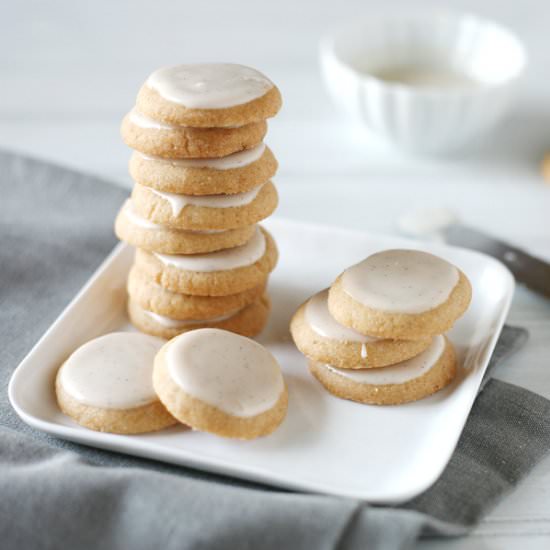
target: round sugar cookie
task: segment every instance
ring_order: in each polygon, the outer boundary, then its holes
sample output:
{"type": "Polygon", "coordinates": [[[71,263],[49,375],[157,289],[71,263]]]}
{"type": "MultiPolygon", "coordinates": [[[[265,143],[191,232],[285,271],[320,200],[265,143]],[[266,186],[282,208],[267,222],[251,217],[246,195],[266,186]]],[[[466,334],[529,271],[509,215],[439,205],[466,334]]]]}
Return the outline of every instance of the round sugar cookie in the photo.
{"type": "Polygon", "coordinates": [[[207,319],[226,315],[238,311],[256,301],[261,297],[265,290],[267,280],[257,286],[237,294],[222,296],[197,296],[171,292],[150,280],[141,270],[134,266],[130,271],[127,284],[128,293],[132,301],[144,309],[160,315],[179,320],[192,319],[207,319]]]}
{"type": "Polygon", "coordinates": [[[178,336],[162,347],[156,357],[153,375],[153,385],[159,397],[168,410],[179,420],[199,430],[230,438],[251,439],[269,434],[281,424],[286,415],[288,400],[287,389],[278,363],[268,350],[253,340],[220,329],[200,329],[178,336]]]}
{"type": "Polygon", "coordinates": [[[281,107],[282,101],[279,90],[267,77],[255,69],[241,65],[225,63],[204,63],[200,64],[187,64],[161,68],[152,73],[138,93],[137,106],[140,111],[152,118],[172,124],[197,127],[225,127],[240,126],[275,116],[281,107]]]}
{"type": "Polygon", "coordinates": [[[228,230],[200,230],[196,231],[177,229],[155,223],[142,217],[135,212],[130,198],[123,205],[117,216],[115,223],[115,233],[119,239],[136,247],[152,252],[167,254],[189,254],[206,253],[242,245],[248,241],[254,233],[255,225],[245,226],[228,230]]]}
{"type": "Polygon", "coordinates": [[[172,159],[189,158],[217,158],[255,147],[261,143],[267,131],[267,123],[263,121],[232,128],[198,128],[182,126],[172,126],[148,118],[134,109],[124,117],[121,127],[121,135],[125,143],[130,147],[144,154],[172,159]]]}
{"type": "Polygon", "coordinates": [[[277,206],[278,202],[278,196],[274,185],[270,182],[266,182],[244,193],[215,195],[188,195],[168,193],[135,184],[132,193],[132,202],[135,212],[142,217],[152,222],[174,228],[190,230],[225,230],[252,225],[271,215],[277,206]]]}
{"type": "Polygon", "coordinates": [[[170,339],[180,334],[201,328],[219,328],[240,334],[244,336],[253,337],[259,334],[266,325],[271,307],[268,296],[264,294],[254,302],[239,310],[207,319],[196,319],[178,320],[146,310],[130,299],[128,303],[128,314],[133,325],[143,332],[166,339],[170,339]]]}
{"type": "Polygon", "coordinates": [[[134,181],[144,186],[167,192],[194,195],[230,194],[246,192],[274,177],[278,164],[272,152],[263,142],[256,146],[221,158],[199,159],[168,159],[146,155],[137,151],[133,152],[129,165],[129,171],[134,181]]]}
{"type": "Polygon", "coordinates": [[[326,363],[339,368],[358,369],[383,367],[403,361],[419,354],[429,347],[432,339],[406,340],[380,339],[364,335],[339,323],[331,316],[327,306],[328,288],[315,295],[299,308],[291,320],[290,328],[295,344],[302,353],[315,362],[326,363]]]}
{"type": "Polygon", "coordinates": [[[446,332],[465,312],[471,302],[471,286],[469,280],[459,269],[437,256],[422,251],[397,249],[378,252],[346,270],[336,279],[329,292],[328,305],[331,315],[340,323],[365,334],[381,338],[406,339],[421,339],[446,332]]]}
{"type": "Polygon", "coordinates": [[[84,427],[98,431],[122,434],[136,434],[160,430],[177,423],[157,398],[152,383],[153,360],[165,341],[149,335],[125,332],[115,332],[91,340],[72,353],[59,369],[56,377],[55,388],[58,403],[62,411],[84,427]]]}
{"type": "Polygon", "coordinates": [[[168,255],[148,252],[138,249],[135,258],[135,264],[149,279],[172,292],[203,296],[225,296],[239,293],[258,286],[264,282],[277,263],[278,255],[275,243],[267,231],[262,228],[258,228],[251,239],[244,245],[207,254],[181,255],[168,255]]]}
{"type": "Polygon", "coordinates": [[[337,397],[374,405],[394,405],[415,401],[431,395],[451,383],[457,372],[456,354],[452,345],[442,334],[434,338],[430,347],[417,356],[394,365],[373,369],[352,370],[348,369],[340,369],[330,365],[311,361],[309,365],[310,371],[329,392],[337,397]]]}

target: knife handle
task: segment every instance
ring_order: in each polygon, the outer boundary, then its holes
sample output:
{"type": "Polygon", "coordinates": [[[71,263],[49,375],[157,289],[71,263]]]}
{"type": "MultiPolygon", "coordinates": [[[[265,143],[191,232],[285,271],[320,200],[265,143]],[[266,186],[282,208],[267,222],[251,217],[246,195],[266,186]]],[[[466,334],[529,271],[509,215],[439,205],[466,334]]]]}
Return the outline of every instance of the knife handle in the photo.
{"type": "Polygon", "coordinates": [[[494,238],[476,229],[458,223],[445,227],[444,236],[447,243],[474,249],[496,258],[506,265],[518,282],[522,283],[532,290],[550,299],[550,264],[526,252],[503,241],[494,238]]]}
{"type": "Polygon", "coordinates": [[[502,254],[499,259],[507,266],[514,275],[517,281],[522,283],[532,290],[550,299],[550,264],[518,248],[510,246],[505,246],[506,250],[503,250],[502,254]]]}

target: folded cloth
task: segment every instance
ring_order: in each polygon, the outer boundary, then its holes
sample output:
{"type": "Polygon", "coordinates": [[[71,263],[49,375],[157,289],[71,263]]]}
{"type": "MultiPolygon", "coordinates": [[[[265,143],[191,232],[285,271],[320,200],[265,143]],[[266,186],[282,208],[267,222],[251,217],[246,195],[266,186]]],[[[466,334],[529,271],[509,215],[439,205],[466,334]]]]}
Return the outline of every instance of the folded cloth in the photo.
{"type": "MultiPolygon", "coordinates": [[[[114,216],[127,193],[98,179],[35,160],[0,152],[0,170],[3,193],[0,206],[0,337],[3,352],[0,356],[0,525],[1,549],[107,548],[112,549],[262,548],[371,549],[407,548],[423,533],[446,535],[464,534],[508,490],[515,485],[550,448],[550,401],[524,389],[494,380],[489,381],[476,401],[453,457],[439,480],[428,491],[400,507],[376,507],[357,500],[282,491],[263,486],[64,442],[27,428],[14,414],[7,400],[7,383],[14,368],[64,307],[115,243],[111,228],[114,216]]],[[[510,328],[502,333],[495,358],[504,356],[525,338],[524,331],[510,328]]]]}

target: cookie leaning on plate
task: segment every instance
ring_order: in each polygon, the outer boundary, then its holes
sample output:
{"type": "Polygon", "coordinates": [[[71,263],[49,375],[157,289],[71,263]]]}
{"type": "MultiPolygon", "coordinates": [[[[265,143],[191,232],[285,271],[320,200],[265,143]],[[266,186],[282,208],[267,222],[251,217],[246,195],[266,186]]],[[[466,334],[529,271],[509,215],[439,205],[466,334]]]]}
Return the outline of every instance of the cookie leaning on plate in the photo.
{"type": "Polygon", "coordinates": [[[233,127],[263,120],[275,116],[281,107],[282,101],[279,90],[267,77],[255,69],[238,64],[220,63],[206,63],[202,64],[187,64],[162,68],[152,73],[139,91],[136,104],[139,111],[154,119],[171,124],[196,127],[233,127]]]}
{"type": "Polygon", "coordinates": [[[340,323],[361,333],[381,338],[420,339],[443,333],[451,328],[454,323],[467,309],[471,300],[471,285],[466,276],[457,268],[443,259],[425,252],[414,250],[388,250],[371,255],[363,261],[349,268],[336,279],[329,292],[328,305],[331,315],[340,323]]]}
{"type": "Polygon", "coordinates": [[[163,254],[192,254],[212,252],[245,244],[254,234],[255,226],[251,225],[227,230],[188,230],[173,228],[152,222],[136,213],[131,200],[129,198],[123,205],[117,216],[115,223],[115,233],[119,239],[132,245],[150,252],[157,252],[163,254]]]}
{"type": "Polygon", "coordinates": [[[277,263],[278,253],[275,243],[267,231],[262,228],[258,228],[251,239],[242,246],[206,254],[184,255],[166,255],[137,250],[135,260],[136,265],[149,279],[167,289],[178,293],[205,296],[223,296],[239,293],[262,284],[277,263]]]}
{"type": "Polygon", "coordinates": [[[287,389],[278,363],[269,351],[259,344],[247,338],[217,329],[204,329],[192,331],[172,339],[160,350],[155,358],[153,385],[160,399],[174,417],[198,430],[210,432],[221,436],[243,439],[250,439],[269,434],[278,427],[286,415],[288,399],[287,389]]]}
{"type": "Polygon", "coordinates": [[[424,352],[412,358],[394,365],[373,369],[350,370],[336,368],[330,365],[311,361],[309,365],[311,372],[328,391],[338,397],[367,404],[384,405],[395,405],[415,401],[431,395],[451,383],[456,374],[457,366],[455,351],[451,343],[443,335],[438,335],[424,352]]]}
{"type": "Polygon", "coordinates": [[[260,184],[270,180],[276,173],[278,164],[271,150],[263,142],[255,147],[220,158],[208,159],[164,159],[160,157],[152,157],[135,151],[132,155],[129,165],[130,174],[135,182],[161,191],[194,195],[226,194],[241,193],[248,191],[260,184]]]}
{"type": "Polygon", "coordinates": [[[244,193],[213,195],[187,195],[162,192],[137,184],[133,187],[132,196],[132,202],[133,208],[138,215],[154,223],[180,229],[193,230],[227,230],[252,225],[269,216],[276,209],[278,202],[278,196],[274,185],[270,182],[265,182],[244,193]]]}
{"type": "Polygon", "coordinates": [[[163,344],[165,340],[142,334],[118,332],[105,335],[90,341],[79,348],[66,360],[57,373],[55,385],[57,400],[62,411],[83,426],[98,431],[125,434],[133,434],[156,431],[177,423],[160,402],[155,393],[151,382],[154,357],[163,344]]]}
{"type": "Polygon", "coordinates": [[[327,306],[328,289],[313,296],[297,310],[291,321],[290,328],[292,336],[297,347],[308,358],[316,362],[327,363],[335,367],[357,369],[382,367],[400,362],[419,354],[430,346],[432,339],[428,338],[415,340],[398,340],[385,338],[381,339],[364,335],[340,324],[331,316],[327,306]]]}

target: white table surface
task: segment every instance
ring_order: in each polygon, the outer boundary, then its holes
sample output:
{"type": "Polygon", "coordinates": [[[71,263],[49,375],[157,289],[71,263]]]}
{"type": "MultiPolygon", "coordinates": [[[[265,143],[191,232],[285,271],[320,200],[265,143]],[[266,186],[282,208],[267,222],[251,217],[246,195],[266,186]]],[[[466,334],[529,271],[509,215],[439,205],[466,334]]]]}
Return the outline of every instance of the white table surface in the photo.
{"type": "MultiPolygon", "coordinates": [[[[359,15],[377,11],[374,1],[280,0],[276,2],[178,2],[145,0],[120,2],[26,1],[3,3],[0,12],[0,145],[95,173],[129,186],[126,164],[130,153],[119,138],[118,127],[123,114],[130,109],[139,85],[155,67],[186,61],[234,61],[261,68],[282,88],[286,107],[271,124],[267,141],[278,156],[281,167],[277,178],[281,199],[278,216],[384,232],[395,232],[395,219],[412,207],[450,205],[468,222],[550,259],[550,186],[541,179],[538,164],[543,152],[550,149],[550,51],[549,36],[550,3],[533,0],[518,2],[489,1],[437,2],[439,10],[445,5],[459,11],[473,11],[497,19],[515,29],[527,43],[531,61],[517,105],[500,128],[465,155],[442,159],[415,159],[396,152],[337,114],[323,88],[317,65],[317,42],[326,30],[359,15]]],[[[548,548],[550,539],[550,456],[467,537],[452,541],[434,539],[420,542],[418,548],[503,549],[520,547],[524,550],[548,548]]],[[[550,303],[519,287],[508,322],[527,327],[532,335],[527,346],[498,370],[498,377],[534,390],[550,398],[550,303]]],[[[411,3],[388,0],[380,4],[390,11],[411,3]]],[[[430,7],[430,3],[415,2],[415,7],[430,7]]]]}

